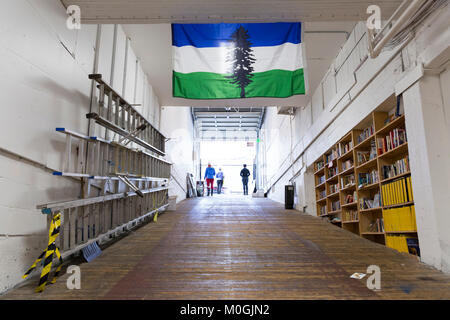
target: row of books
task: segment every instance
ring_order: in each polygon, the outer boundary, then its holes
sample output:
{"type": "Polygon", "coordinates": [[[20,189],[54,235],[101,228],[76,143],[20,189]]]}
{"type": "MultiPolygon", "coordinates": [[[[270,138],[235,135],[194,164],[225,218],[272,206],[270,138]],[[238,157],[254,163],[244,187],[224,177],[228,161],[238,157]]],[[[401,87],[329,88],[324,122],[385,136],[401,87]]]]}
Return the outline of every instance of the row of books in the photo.
{"type": "Polygon", "coordinates": [[[338,146],[338,155],[341,156],[350,151],[353,147],[353,141],[350,141],[346,143],[340,143],[338,146]]]}
{"type": "Polygon", "coordinates": [[[355,184],[355,177],[353,173],[352,174],[346,175],[341,177],[341,184],[342,188],[345,188],[355,184]]]}
{"type": "Polygon", "coordinates": [[[342,171],[348,170],[349,169],[353,167],[353,163],[354,164],[352,159],[348,159],[350,160],[347,160],[343,162],[342,163],[341,168],[342,166],[342,171]]]}
{"type": "Polygon", "coordinates": [[[330,153],[324,156],[327,158],[325,159],[326,163],[328,163],[336,159],[337,159],[338,155],[338,153],[336,149],[331,150],[331,153],[330,153]]]}
{"type": "Polygon", "coordinates": [[[335,193],[339,191],[339,184],[337,183],[335,184],[333,184],[329,186],[329,188],[330,194],[331,194],[335,193]]]}
{"type": "Polygon", "coordinates": [[[373,124],[372,125],[366,128],[359,134],[357,138],[357,142],[358,144],[365,140],[369,137],[373,135],[375,132],[375,130],[373,124]]]}
{"type": "Polygon", "coordinates": [[[382,185],[383,205],[386,206],[394,205],[409,202],[414,201],[413,192],[412,194],[411,176],[407,177],[403,177],[392,182],[388,183],[382,185]]]}
{"type": "Polygon", "coordinates": [[[331,203],[331,211],[337,211],[341,209],[340,201],[338,200],[331,203]]]}
{"type": "Polygon", "coordinates": [[[377,138],[378,154],[379,155],[380,155],[389,151],[403,144],[407,141],[406,133],[405,129],[396,128],[389,132],[389,134],[383,138],[377,138]]]}
{"type": "Polygon", "coordinates": [[[383,210],[383,216],[385,221],[385,225],[386,231],[417,231],[417,227],[416,222],[414,205],[408,206],[383,210]]]}
{"type": "Polygon", "coordinates": [[[379,182],[379,178],[378,171],[376,170],[372,170],[371,172],[367,173],[359,173],[358,176],[358,188],[361,188],[367,185],[370,185],[379,182]]]}
{"type": "Polygon", "coordinates": [[[357,196],[357,192],[355,191],[354,190],[353,194],[349,194],[345,195],[344,200],[344,204],[348,204],[356,202],[358,197],[357,196]]]}
{"type": "Polygon", "coordinates": [[[369,155],[370,153],[366,151],[357,151],[356,153],[357,161],[358,165],[360,165],[368,161],[369,161],[369,155]]]}
{"type": "Polygon", "coordinates": [[[338,168],[336,167],[330,167],[332,168],[328,168],[328,178],[330,178],[336,176],[339,172],[338,173],[338,168]]]}
{"type": "Polygon", "coordinates": [[[326,206],[321,206],[320,209],[320,215],[325,215],[326,213],[326,206]]]}
{"type": "Polygon", "coordinates": [[[377,218],[377,219],[369,224],[367,231],[370,232],[385,232],[384,226],[384,222],[383,218],[377,218]]]}
{"type": "Polygon", "coordinates": [[[410,171],[409,162],[409,158],[408,156],[404,158],[396,161],[394,163],[390,165],[383,165],[381,169],[382,169],[383,180],[384,179],[386,179],[391,178],[396,176],[410,171]]]}
{"type": "Polygon", "coordinates": [[[358,221],[358,211],[356,210],[347,210],[342,213],[342,220],[345,221],[358,221]]]}
{"type": "Polygon", "coordinates": [[[319,199],[322,199],[326,197],[326,190],[323,190],[319,192],[319,199]]]}
{"type": "Polygon", "coordinates": [[[317,184],[319,185],[325,182],[325,175],[318,177],[317,184]]]}
{"type": "Polygon", "coordinates": [[[371,160],[377,157],[377,149],[376,144],[374,139],[372,139],[371,142],[371,147],[369,155],[369,160],[371,160]]]}
{"type": "Polygon", "coordinates": [[[368,209],[377,208],[381,206],[380,195],[379,193],[376,193],[373,199],[371,199],[364,197],[360,199],[359,200],[360,209],[365,210],[363,209],[368,209]]]}
{"type": "Polygon", "coordinates": [[[395,112],[391,114],[385,119],[384,124],[385,126],[393,121],[403,115],[403,113],[399,112],[398,113],[395,109],[397,109],[398,108],[394,108],[394,110],[391,110],[391,111],[395,112]]]}
{"type": "Polygon", "coordinates": [[[387,235],[386,238],[386,246],[387,246],[401,252],[409,253],[418,256],[420,256],[420,250],[419,245],[418,238],[414,236],[404,235],[399,234],[401,235],[387,235]]]}
{"type": "Polygon", "coordinates": [[[324,161],[320,161],[316,163],[316,171],[317,171],[323,168],[324,166],[324,161]]]}

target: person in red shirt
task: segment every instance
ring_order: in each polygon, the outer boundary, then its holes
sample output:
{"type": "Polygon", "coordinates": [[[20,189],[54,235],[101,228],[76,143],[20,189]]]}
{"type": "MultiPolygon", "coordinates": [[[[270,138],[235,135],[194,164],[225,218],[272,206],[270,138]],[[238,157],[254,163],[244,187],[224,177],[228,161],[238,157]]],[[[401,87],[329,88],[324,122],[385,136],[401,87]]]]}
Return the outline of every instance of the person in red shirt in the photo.
{"type": "Polygon", "coordinates": [[[207,196],[213,196],[214,184],[215,170],[211,165],[211,163],[208,163],[208,167],[206,168],[205,175],[204,179],[206,180],[208,193],[207,196]]]}

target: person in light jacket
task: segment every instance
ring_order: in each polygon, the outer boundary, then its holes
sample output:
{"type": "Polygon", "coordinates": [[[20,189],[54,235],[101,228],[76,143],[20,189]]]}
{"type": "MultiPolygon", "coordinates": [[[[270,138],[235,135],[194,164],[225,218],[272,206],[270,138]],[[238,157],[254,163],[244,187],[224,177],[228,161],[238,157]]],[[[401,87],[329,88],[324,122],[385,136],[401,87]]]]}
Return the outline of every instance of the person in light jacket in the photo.
{"type": "Polygon", "coordinates": [[[214,178],[216,174],[215,170],[211,165],[211,163],[208,163],[208,167],[206,168],[205,175],[204,179],[206,180],[207,188],[208,191],[207,196],[213,196],[214,182],[214,178]]]}
{"type": "Polygon", "coordinates": [[[224,175],[221,168],[219,168],[219,172],[216,174],[217,182],[217,194],[221,194],[222,187],[223,185],[224,175]]]}

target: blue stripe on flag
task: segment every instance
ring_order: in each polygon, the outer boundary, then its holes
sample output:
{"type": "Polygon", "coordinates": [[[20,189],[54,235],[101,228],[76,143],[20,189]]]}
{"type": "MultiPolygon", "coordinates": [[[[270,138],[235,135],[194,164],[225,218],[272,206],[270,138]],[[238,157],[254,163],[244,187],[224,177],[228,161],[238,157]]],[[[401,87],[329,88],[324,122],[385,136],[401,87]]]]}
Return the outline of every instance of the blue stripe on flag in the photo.
{"type": "Polygon", "coordinates": [[[224,23],[216,24],[172,24],[172,44],[177,47],[188,46],[193,46],[198,48],[211,47],[219,47],[225,42],[229,41],[233,32],[241,25],[248,30],[252,47],[275,46],[290,42],[294,44],[301,43],[301,22],[292,23],[280,22],[278,23],[253,23],[231,24],[224,23]]]}

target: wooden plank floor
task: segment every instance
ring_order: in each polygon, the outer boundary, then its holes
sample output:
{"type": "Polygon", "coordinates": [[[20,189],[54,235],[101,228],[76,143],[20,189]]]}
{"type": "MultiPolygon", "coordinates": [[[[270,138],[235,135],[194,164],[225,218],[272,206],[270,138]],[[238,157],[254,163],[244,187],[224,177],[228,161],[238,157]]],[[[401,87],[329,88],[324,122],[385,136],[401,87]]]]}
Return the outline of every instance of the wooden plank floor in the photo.
{"type": "Polygon", "coordinates": [[[414,257],[402,254],[349,233],[316,218],[294,211],[284,210],[283,206],[268,199],[253,199],[249,197],[223,196],[186,200],[178,205],[177,211],[165,213],[159,217],[157,223],[150,223],[104,250],[101,256],[90,263],[81,263],[82,281],[81,290],[67,290],[66,284],[67,275],[63,275],[54,285],[48,286],[44,293],[38,294],[33,292],[37,279],[27,282],[21,287],[4,295],[1,299],[338,299],[450,299],[450,277],[417,261],[414,257]],[[365,272],[367,267],[373,264],[381,266],[381,290],[375,292],[366,288],[366,279],[358,280],[348,278],[355,272],[365,272]]]}

